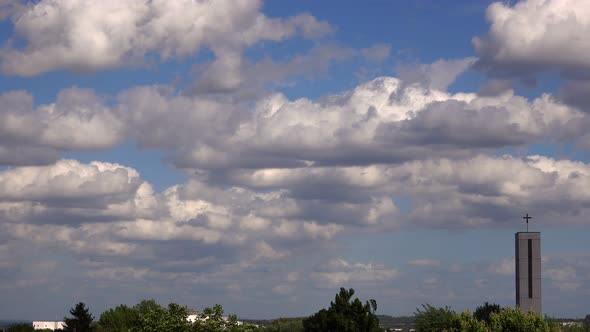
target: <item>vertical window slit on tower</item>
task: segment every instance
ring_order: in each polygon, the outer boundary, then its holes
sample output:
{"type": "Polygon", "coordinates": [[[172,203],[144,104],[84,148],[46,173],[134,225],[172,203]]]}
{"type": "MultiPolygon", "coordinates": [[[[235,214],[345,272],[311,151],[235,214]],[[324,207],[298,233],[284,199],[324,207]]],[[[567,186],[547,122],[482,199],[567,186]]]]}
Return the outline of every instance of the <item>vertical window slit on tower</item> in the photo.
{"type": "Polygon", "coordinates": [[[520,279],[519,263],[521,259],[519,252],[520,248],[519,242],[520,244],[520,240],[517,236],[516,239],[516,243],[515,266],[516,274],[515,272],[516,290],[516,302],[517,306],[520,305],[520,282],[519,277],[520,279]]]}
{"type": "Polygon", "coordinates": [[[529,265],[529,298],[532,299],[533,297],[533,240],[529,238],[529,257],[528,261],[529,265]]]}

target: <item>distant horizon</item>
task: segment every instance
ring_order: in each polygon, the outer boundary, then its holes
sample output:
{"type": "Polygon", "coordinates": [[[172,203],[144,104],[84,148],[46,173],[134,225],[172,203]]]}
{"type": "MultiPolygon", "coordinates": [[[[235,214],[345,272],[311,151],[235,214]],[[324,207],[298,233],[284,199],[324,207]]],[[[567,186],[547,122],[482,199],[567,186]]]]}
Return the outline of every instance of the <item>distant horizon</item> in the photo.
{"type": "MultiPolygon", "coordinates": [[[[0,319],[0,326],[3,326],[7,323],[31,323],[35,321],[62,321],[64,320],[44,319],[0,319]]],[[[241,317],[238,314],[238,320],[245,321],[270,321],[280,319],[305,318],[310,316],[295,316],[267,318],[265,319],[261,318],[257,318],[241,317]]],[[[413,318],[415,315],[397,315],[381,314],[377,313],[377,316],[380,317],[385,316],[395,318],[413,318]]],[[[549,318],[561,320],[581,320],[585,319],[585,316],[581,317],[560,317],[548,316],[549,318]]],[[[99,317],[95,317],[94,322],[97,322],[99,317]]]]}

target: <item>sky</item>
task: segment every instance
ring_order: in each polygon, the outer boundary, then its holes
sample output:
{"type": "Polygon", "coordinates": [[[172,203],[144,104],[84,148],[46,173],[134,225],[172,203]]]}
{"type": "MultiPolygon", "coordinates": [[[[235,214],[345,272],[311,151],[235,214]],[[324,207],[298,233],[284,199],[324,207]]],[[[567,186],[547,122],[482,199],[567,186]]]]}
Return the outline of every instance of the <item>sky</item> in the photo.
{"type": "Polygon", "coordinates": [[[218,303],[241,318],[305,317],[328,305],[340,287],[354,288],[360,300],[376,299],[379,314],[410,315],[424,303],[469,311],[487,301],[514,307],[514,233],[527,230],[522,215],[531,214],[530,230],[542,232],[542,281],[544,314],[560,317],[584,317],[590,306],[590,85],[590,2],[585,0],[459,1],[418,0],[414,1],[144,0],[45,0],[29,2],[0,1],[0,319],[60,320],[76,302],[85,302],[96,317],[107,308],[153,298],[163,305],[174,302],[199,310],[218,303]]]}

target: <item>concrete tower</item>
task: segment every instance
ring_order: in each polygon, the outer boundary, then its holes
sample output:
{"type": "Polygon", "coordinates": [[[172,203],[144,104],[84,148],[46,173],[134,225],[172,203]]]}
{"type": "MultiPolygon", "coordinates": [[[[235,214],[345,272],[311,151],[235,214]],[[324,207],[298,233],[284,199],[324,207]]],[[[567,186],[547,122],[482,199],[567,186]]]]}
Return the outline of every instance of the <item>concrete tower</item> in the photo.
{"type": "Polygon", "coordinates": [[[531,310],[542,316],[541,276],[541,249],[540,232],[530,232],[519,232],[515,234],[515,242],[516,302],[516,306],[521,308],[522,311],[527,312],[531,310]]]}

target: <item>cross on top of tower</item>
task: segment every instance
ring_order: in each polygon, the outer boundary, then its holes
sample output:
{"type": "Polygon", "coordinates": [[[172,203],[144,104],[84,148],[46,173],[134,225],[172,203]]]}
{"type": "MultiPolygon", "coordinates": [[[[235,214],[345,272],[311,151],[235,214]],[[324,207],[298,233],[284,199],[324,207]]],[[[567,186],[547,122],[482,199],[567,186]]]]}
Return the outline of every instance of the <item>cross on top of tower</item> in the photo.
{"type": "Polygon", "coordinates": [[[529,216],[527,212],[526,216],[525,216],[522,218],[526,220],[527,228],[527,233],[528,231],[528,224],[530,219],[531,219],[533,218],[529,216]]]}

